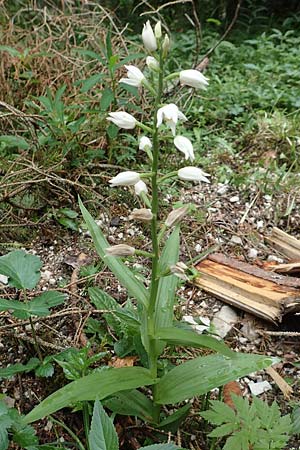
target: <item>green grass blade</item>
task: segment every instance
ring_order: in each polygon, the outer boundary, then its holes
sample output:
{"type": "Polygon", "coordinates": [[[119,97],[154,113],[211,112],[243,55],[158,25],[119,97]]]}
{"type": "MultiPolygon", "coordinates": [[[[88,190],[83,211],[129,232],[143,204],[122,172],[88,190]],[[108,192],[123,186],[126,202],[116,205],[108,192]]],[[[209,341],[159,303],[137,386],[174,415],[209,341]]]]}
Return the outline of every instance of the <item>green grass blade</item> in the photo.
{"type": "Polygon", "coordinates": [[[120,282],[128,291],[129,295],[133,297],[142,304],[146,308],[148,304],[148,292],[144,285],[140,282],[137,279],[128,267],[117,258],[110,257],[106,257],[105,249],[110,246],[99,227],[85,207],[79,198],[79,204],[82,214],[95,245],[96,251],[120,282]]]}
{"type": "Polygon", "coordinates": [[[195,396],[204,394],[215,388],[255,371],[264,369],[274,363],[274,358],[264,356],[255,354],[235,354],[232,358],[228,358],[221,355],[211,355],[203,357],[199,357],[179,365],[163,376],[156,386],[156,393],[155,402],[159,404],[173,404],[195,396]]]}
{"type": "Polygon", "coordinates": [[[70,383],[53,393],[33,409],[30,413],[26,415],[24,419],[26,423],[30,423],[36,421],[76,402],[94,400],[97,398],[100,400],[119,391],[132,389],[147,385],[153,385],[156,381],[150,375],[149,370],[139,367],[127,367],[117,369],[113,368],[105,369],[99,372],[95,372],[80,379],[70,383]]]}

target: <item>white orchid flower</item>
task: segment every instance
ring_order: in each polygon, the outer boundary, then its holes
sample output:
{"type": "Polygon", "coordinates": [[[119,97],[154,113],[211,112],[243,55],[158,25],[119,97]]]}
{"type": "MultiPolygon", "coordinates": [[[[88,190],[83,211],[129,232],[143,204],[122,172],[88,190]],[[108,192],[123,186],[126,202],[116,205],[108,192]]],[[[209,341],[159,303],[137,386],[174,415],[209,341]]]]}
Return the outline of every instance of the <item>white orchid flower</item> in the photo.
{"type": "Polygon", "coordinates": [[[207,176],[211,176],[207,173],[206,173],[199,168],[191,166],[187,166],[189,167],[185,167],[178,170],[178,177],[183,180],[190,181],[202,181],[208,183],[210,183],[209,178],[208,180],[207,176]]]}
{"type": "Polygon", "coordinates": [[[169,126],[172,132],[173,136],[175,136],[176,129],[176,125],[179,119],[185,121],[187,120],[186,116],[181,112],[175,104],[171,103],[169,104],[164,106],[158,109],[157,114],[157,127],[158,127],[164,122],[169,126]]]}
{"type": "Polygon", "coordinates": [[[109,117],[106,119],[112,122],[117,126],[120,128],[128,129],[132,129],[135,128],[136,124],[136,120],[133,116],[128,113],[122,111],[120,112],[113,112],[109,113],[109,117]]]}
{"type": "Polygon", "coordinates": [[[146,208],[141,208],[139,209],[134,209],[129,216],[130,221],[131,220],[135,220],[143,222],[149,222],[152,220],[153,216],[153,215],[150,209],[146,208]]]}
{"type": "Polygon", "coordinates": [[[112,186],[128,186],[137,184],[140,180],[140,176],[137,172],[131,171],[126,171],[120,173],[116,176],[112,178],[109,182],[112,186]]]}
{"type": "Polygon", "coordinates": [[[148,189],[146,183],[141,180],[134,185],[135,190],[135,194],[139,196],[143,193],[147,194],[148,193],[148,189]]]}
{"type": "Polygon", "coordinates": [[[156,50],[157,48],[157,44],[155,36],[149,20],[143,25],[142,38],[143,42],[146,49],[151,52],[156,50]]]}
{"type": "Polygon", "coordinates": [[[121,78],[119,82],[119,83],[123,83],[132,86],[136,87],[140,87],[145,79],[145,77],[139,68],[133,65],[124,65],[127,70],[127,78],[121,78]]]}
{"type": "Polygon", "coordinates": [[[208,82],[208,78],[205,77],[200,71],[193,69],[188,69],[190,70],[185,70],[181,71],[179,75],[181,84],[189,86],[198,89],[202,89],[206,90],[207,87],[209,83],[208,82]]]}
{"type": "Polygon", "coordinates": [[[190,159],[192,162],[195,158],[194,153],[193,146],[190,140],[183,136],[179,135],[175,137],[174,142],[175,145],[177,149],[183,153],[184,153],[185,157],[185,159],[190,159]]]}
{"type": "Polygon", "coordinates": [[[162,32],[161,21],[158,21],[155,26],[154,28],[154,32],[156,39],[160,39],[162,36],[162,32]]]}

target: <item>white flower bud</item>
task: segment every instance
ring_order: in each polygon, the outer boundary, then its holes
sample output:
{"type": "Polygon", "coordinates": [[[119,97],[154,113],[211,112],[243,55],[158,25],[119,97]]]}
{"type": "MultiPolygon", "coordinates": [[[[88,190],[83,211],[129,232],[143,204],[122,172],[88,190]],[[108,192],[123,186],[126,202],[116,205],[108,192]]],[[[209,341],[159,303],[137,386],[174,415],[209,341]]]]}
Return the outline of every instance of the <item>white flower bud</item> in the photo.
{"type": "Polygon", "coordinates": [[[141,180],[134,185],[135,190],[135,194],[139,196],[143,193],[147,194],[148,192],[147,185],[141,180]]]}
{"type": "Polygon", "coordinates": [[[189,167],[185,167],[178,170],[178,177],[183,180],[192,181],[201,181],[205,182],[210,183],[209,179],[205,177],[209,176],[211,176],[207,173],[196,167],[188,166],[189,167]]]}
{"type": "Polygon", "coordinates": [[[192,69],[188,69],[190,70],[185,70],[181,71],[179,75],[181,84],[185,85],[190,86],[197,89],[202,89],[206,90],[206,89],[208,85],[208,80],[200,71],[192,69]]]}
{"type": "Polygon", "coordinates": [[[152,143],[150,139],[146,136],[142,136],[140,139],[139,144],[139,149],[142,150],[146,150],[146,148],[151,149],[152,149],[152,143]]]}
{"type": "Polygon", "coordinates": [[[144,45],[147,50],[151,52],[156,50],[157,48],[157,44],[155,36],[152,28],[150,24],[150,21],[147,21],[145,25],[144,23],[142,34],[142,38],[144,45]]]}
{"type": "Polygon", "coordinates": [[[161,21],[158,21],[155,26],[154,28],[154,32],[156,39],[160,39],[162,36],[162,34],[161,21]]]}
{"type": "Polygon", "coordinates": [[[129,216],[130,221],[131,220],[135,220],[143,222],[149,222],[152,220],[153,216],[153,215],[150,209],[144,208],[140,208],[142,209],[134,209],[129,216]]]}
{"type": "Polygon", "coordinates": [[[112,178],[109,182],[112,186],[125,186],[134,185],[140,181],[140,176],[137,172],[131,171],[126,171],[120,173],[116,176],[112,178]]]}
{"type": "Polygon", "coordinates": [[[159,67],[159,62],[156,60],[157,59],[151,56],[147,56],[146,59],[146,64],[150,70],[157,70],[159,67]]]}
{"type": "Polygon", "coordinates": [[[109,256],[121,257],[132,256],[135,254],[135,248],[130,246],[126,244],[121,244],[113,246],[105,249],[106,254],[109,256]]]}
{"type": "Polygon", "coordinates": [[[179,223],[186,215],[188,212],[190,207],[189,205],[185,205],[185,206],[175,209],[169,213],[169,214],[165,222],[165,225],[168,227],[172,227],[179,223]]]}
{"type": "Polygon", "coordinates": [[[170,268],[170,272],[180,278],[186,281],[188,280],[188,276],[185,273],[188,268],[183,262],[178,262],[174,265],[171,265],[170,268]]]}
{"type": "Polygon", "coordinates": [[[136,119],[131,115],[125,112],[120,111],[122,112],[113,112],[109,113],[109,117],[106,119],[112,122],[117,126],[120,128],[128,129],[132,129],[135,128],[136,124],[136,119]]]}
{"type": "Polygon", "coordinates": [[[170,47],[170,40],[168,35],[166,34],[164,38],[163,45],[162,43],[163,56],[166,57],[169,51],[170,47]]]}

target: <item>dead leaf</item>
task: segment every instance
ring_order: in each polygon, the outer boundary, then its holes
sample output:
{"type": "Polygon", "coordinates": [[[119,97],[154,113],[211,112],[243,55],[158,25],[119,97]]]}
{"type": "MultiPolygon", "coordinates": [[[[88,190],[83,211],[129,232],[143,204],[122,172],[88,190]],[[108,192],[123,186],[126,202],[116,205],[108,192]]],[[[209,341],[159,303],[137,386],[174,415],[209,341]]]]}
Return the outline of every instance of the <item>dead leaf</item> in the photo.
{"type": "Polygon", "coordinates": [[[238,396],[243,396],[239,383],[235,381],[233,381],[224,385],[223,390],[223,395],[224,403],[228,405],[231,409],[235,410],[235,406],[232,399],[232,394],[234,394],[238,396]]]}
{"type": "Polygon", "coordinates": [[[129,357],[121,358],[117,358],[119,357],[112,358],[112,360],[107,364],[115,368],[130,367],[134,366],[134,364],[137,360],[138,359],[137,356],[127,356],[129,357]]]}

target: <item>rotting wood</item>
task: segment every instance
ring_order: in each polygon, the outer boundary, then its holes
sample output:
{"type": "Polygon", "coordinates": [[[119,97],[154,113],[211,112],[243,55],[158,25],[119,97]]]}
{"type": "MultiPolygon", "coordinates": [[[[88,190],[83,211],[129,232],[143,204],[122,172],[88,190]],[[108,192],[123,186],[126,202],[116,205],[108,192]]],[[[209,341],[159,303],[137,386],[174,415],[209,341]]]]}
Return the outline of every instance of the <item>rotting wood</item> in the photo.
{"type": "Polygon", "coordinates": [[[195,284],[223,301],[264,319],[276,323],[281,322],[282,318],[285,314],[300,311],[300,280],[298,279],[268,272],[251,265],[225,256],[221,254],[213,254],[195,266],[200,274],[195,280],[195,284]]]}
{"type": "Polygon", "coordinates": [[[272,230],[271,236],[265,238],[266,241],[270,243],[284,256],[289,259],[294,260],[300,260],[300,240],[299,240],[283,231],[275,227],[272,230]]]}

